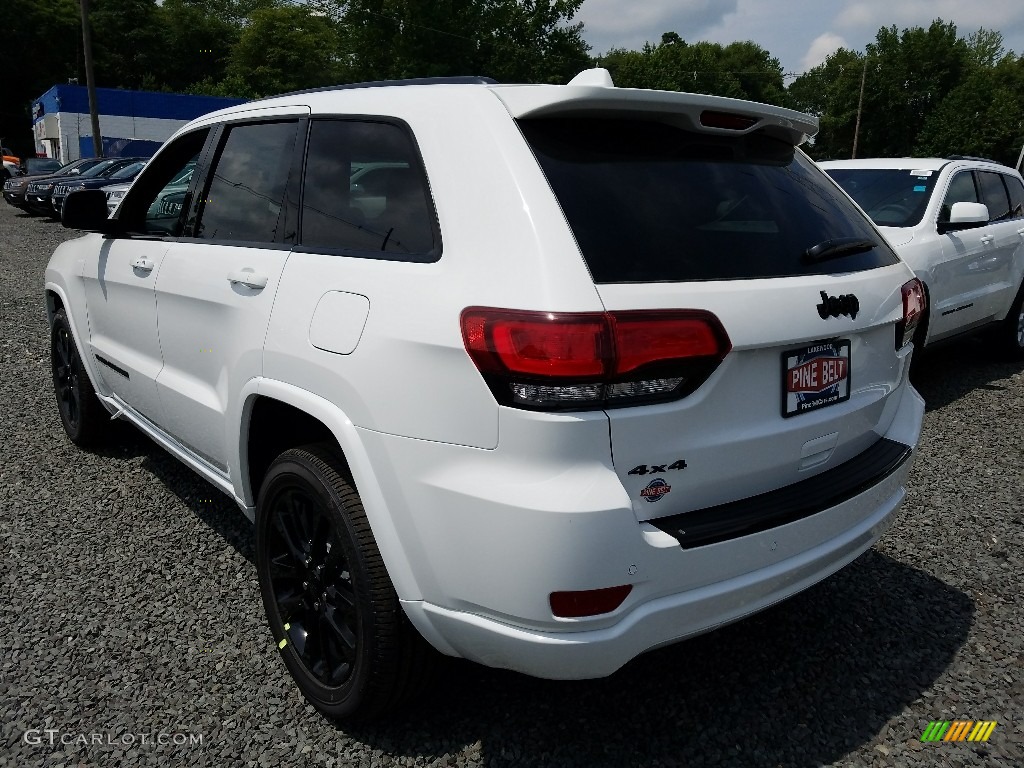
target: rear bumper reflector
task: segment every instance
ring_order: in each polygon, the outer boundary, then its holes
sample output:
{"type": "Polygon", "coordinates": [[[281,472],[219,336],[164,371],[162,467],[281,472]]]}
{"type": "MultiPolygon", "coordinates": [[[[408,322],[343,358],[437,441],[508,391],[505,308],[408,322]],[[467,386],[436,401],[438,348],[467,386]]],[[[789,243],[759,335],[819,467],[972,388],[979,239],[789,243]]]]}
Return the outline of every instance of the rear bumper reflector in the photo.
{"type": "Polygon", "coordinates": [[[677,539],[685,550],[756,533],[805,518],[844,502],[878,484],[910,458],[912,449],[900,443],[883,438],[859,455],[832,469],[792,485],[745,499],[716,506],[646,521],[677,539]]]}

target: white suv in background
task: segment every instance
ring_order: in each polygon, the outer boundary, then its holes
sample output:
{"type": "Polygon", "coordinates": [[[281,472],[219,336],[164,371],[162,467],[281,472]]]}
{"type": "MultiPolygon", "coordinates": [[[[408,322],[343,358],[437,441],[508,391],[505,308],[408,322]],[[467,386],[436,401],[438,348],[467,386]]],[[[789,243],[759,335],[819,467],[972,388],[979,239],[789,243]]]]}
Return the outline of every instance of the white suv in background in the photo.
{"type": "Polygon", "coordinates": [[[68,436],[83,446],[101,439],[110,413],[132,423],[230,497],[255,521],[255,556],[270,629],[287,667],[310,702],[329,716],[371,715],[389,709],[417,690],[436,651],[551,679],[607,676],[640,653],[758,612],[832,574],[869,548],[895,519],[921,429],[924,403],[908,381],[912,334],[925,304],[920,284],[859,210],[797,147],[817,126],[803,114],[759,104],[691,94],[616,89],[605,71],[592,69],[565,86],[501,84],[464,78],[322,89],[251,102],[194,120],[169,140],[129,189],[110,220],[102,191],[78,191],[66,199],[63,224],[94,232],[57,248],[44,276],[57,403],[68,436]],[[192,161],[197,164],[173,218],[155,204],[192,161]]]}
{"type": "Polygon", "coordinates": [[[1019,173],[1001,164],[976,158],[957,157],[948,159],[867,159],[821,162],[820,166],[842,186],[877,224],[890,243],[924,283],[929,307],[916,339],[920,347],[983,329],[994,330],[1006,352],[1015,357],[1024,357],[1024,184],[1019,173]]]}

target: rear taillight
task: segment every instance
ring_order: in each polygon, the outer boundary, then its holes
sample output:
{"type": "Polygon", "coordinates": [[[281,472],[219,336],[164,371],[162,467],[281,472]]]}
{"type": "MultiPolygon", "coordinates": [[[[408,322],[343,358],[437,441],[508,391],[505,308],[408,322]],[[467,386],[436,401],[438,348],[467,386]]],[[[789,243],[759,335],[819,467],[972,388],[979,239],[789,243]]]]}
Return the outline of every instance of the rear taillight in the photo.
{"type": "Polygon", "coordinates": [[[919,279],[915,278],[905,283],[902,287],[903,319],[896,324],[896,348],[899,349],[912,341],[917,328],[927,306],[927,301],[923,284],[919,279]]]}
{"type": "Polygon", "coordinates": [[[636,311],[593,313],[551,313],[474,307],[463,311],[461,321],[465,347],[500,403],[517,407],[540,410],[585,410],[673,400],[691,393],[707,379],[732,347],[727,335],[714,314],[696,310],[636,311]]]}

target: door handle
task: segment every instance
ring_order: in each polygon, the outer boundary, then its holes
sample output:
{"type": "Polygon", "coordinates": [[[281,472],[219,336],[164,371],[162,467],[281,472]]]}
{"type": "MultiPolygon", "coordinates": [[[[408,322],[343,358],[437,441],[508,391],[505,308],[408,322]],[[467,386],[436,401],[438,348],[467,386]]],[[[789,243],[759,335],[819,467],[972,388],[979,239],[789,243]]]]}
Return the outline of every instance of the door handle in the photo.
{"type": "Polygon", "coordinates": [[[1024,227],[1017,229],[1017,234],[1023,237],[1024,237],[1024,227]]]}
{"type": "Polygon", "coordinates": [[[268,277],[264,275],[259,275],[252,271],[240,270],[229,274],[226,279],[233,284],[240,284],[250,288],[257,289],[265,288],[268,282],[268,277]]]}
{"type": "Polygon", "coordinates": [[[145,271],[152,271],[155,267],[155,263],[144,257],[141,257],[132,262],[132,268],[145,271]]]}
{"type": "Polygon", "coordinates": [[[979,240],[984,244],[990,244],[994,241],[994,237],[991,235],[983,235],[979,240]]]}

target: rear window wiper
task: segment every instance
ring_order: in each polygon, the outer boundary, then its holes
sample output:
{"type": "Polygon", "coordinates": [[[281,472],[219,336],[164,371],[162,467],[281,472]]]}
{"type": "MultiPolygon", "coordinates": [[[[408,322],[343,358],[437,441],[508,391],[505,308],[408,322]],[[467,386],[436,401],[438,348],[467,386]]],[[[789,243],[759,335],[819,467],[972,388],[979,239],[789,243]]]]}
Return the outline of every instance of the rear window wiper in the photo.
{"type": "Polygon", "coordinates": [[[811,247],[804,251],[803,260],[815,262],[852,254],[865,252],[878,247],[877,243],[871,239],[855,237],[828,239],[811,247]]]}

